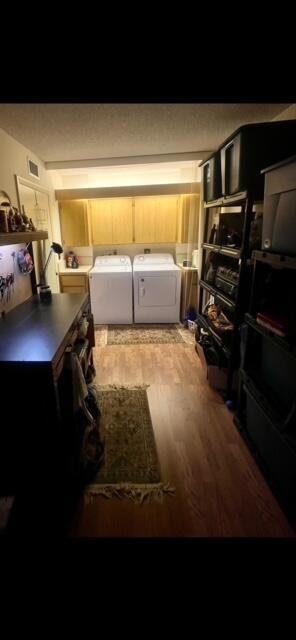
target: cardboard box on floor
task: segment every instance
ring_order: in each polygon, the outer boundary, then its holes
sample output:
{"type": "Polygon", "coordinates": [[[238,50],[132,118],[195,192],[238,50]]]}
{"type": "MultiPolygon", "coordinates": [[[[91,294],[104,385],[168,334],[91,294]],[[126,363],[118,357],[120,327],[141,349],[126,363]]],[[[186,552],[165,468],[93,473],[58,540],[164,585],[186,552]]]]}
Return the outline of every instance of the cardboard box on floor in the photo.
{"type": "Polygon", "coordinates": [[[197,341],[195,347],[197,353],[200,359],[205,376],[209,383],[212,387],[221,390],[225,390],[227,382],[227,370],[222,368],[221,369],[217,366],[208,364],[205,355],[203,348],[197,341]]]}

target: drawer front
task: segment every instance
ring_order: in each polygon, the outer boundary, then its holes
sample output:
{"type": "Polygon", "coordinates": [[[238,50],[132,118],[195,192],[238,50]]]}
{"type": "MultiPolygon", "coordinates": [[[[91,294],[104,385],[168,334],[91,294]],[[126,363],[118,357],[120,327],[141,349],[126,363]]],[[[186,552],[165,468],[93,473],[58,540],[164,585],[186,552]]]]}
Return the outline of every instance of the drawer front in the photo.
{"type": "Polygon", "coordinates": [[[62,293],[83,293],[87,292],[86,288],[83,286],[62,286],[62,293]]]}
{"type": "Polygon", "coordinates": [[[85,288],[85,283],[86,279],[84,275],[61,275],[60,277],[61,285],[64,286],[64,285],[69,286],[76,286],[74,287],[80,286],[84,286],[85,288]]]}

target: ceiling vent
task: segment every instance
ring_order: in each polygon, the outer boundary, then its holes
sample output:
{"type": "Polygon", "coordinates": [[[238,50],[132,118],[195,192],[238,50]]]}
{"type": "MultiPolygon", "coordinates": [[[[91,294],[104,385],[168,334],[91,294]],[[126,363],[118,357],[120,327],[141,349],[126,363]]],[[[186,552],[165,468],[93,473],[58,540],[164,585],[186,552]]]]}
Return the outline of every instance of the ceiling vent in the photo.
{"type": "Polygon", "coordinates": [[[28,158],[28,169],[29,175],[30,175],[38,179],[40,179],[39,172],[39,168],[37,164],[28,158]]]}

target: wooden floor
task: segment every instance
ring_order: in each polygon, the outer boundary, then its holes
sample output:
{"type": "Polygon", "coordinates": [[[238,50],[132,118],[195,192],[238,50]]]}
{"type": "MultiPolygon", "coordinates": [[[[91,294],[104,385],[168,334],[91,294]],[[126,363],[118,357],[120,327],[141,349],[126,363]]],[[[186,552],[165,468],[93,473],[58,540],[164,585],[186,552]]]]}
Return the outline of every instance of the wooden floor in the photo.
{"type": "Polygon", "coordinates": [[[154,503],[138,506],[129,501],[109,500],[97,496],[92,504],[81,504],[77,511],[70,535],[77,537],[294,537],[294,533],[258,468],[251,454],[233,423],[233,414],[227,409],[218,393],[209,387],[205,379],[202,366],[192,344],[180,344],[113,346],[103,346],[102,334],[97,331],[97,344],[94,355],[97,372],[96,384],[149,384],[147,391],[152,421],[161,465],[163,479],[177,488],[175,497],[167,496],[162,504],[154,503]]]}

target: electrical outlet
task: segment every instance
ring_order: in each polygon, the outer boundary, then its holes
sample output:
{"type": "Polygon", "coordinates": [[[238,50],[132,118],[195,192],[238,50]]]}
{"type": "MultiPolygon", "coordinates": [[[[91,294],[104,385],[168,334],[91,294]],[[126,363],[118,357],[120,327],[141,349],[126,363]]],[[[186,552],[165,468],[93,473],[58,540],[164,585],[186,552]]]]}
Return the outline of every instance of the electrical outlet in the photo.
{"type": "Polygon", "coordinates": [[[144,250],[144,254],[148,254],[152,251],[148,248],[145,248],[144,250]]]}

